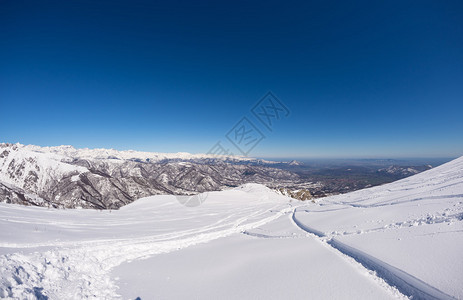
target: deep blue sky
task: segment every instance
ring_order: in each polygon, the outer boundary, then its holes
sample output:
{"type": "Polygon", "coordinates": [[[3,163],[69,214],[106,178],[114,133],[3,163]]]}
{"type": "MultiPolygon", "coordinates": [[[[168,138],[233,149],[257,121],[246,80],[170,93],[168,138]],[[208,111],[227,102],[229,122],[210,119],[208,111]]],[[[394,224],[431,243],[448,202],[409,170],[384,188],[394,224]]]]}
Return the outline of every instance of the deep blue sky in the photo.
{"type": "Polygon", "coordinates": [[[79,147],[99,147],[166,152],[205,152],[219,140],[228,143],[225,134],[245,115],[267,136],[249,155],[264,157],[422,157],[463,155],[463,1],[343,1],[291,2],[213,1],[209,2],[183,1],[25,1],[0,1],[0,141],[42,145],[70,144],[79,147]],[[290,116],[275,123],[271,133],[256,120],[249,110],[270,89],[290,110],[290,116]]]}

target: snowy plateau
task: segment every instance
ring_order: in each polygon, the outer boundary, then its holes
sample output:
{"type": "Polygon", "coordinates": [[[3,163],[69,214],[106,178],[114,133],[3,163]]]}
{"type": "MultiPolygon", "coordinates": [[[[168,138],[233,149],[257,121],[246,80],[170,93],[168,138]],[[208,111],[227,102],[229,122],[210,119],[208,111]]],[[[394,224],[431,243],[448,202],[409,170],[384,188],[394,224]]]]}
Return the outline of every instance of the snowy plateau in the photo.
{"type": "MultiPolygon", "coordinates": [[[[193,196],[156,195],[137,200],[116,210],[61,209],[0,203],[0,297],[14,299],[351,299],[463,299],[463,157],[438,167],[392,183],[345,194],[318,199],[315,203],[299,201],[280,195],[260,184],[249,183],[222,191],[208,192],[193,196]],[[187,206],[188,201],[198,201],[202,205],[187,206]]],[[[68,182],[78,182],[82,166],[75,165],[68,182]]],[[[36,182],[38,190],[46,187],[46,183],[36,182]]],[[[34,161],[46,158],[39,153],[34,161]]]]}

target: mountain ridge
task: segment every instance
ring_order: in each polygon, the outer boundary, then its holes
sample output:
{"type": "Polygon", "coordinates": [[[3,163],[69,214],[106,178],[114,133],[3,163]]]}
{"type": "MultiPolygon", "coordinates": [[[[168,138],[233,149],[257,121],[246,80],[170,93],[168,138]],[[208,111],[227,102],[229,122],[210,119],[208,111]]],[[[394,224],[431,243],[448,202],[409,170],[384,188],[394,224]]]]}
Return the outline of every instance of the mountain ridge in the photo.
{"type": "Polygon", "coordinates": [[[111,149],[76,149],[72,146],[42,147],[32,145],[10,144],[2,143],[0,149],[0,201],[30,205],[76,208],[116,209],[143,197],[161,194],[190,195],[200,192],[220,190],[252,182],[273,186],[292,184],[299,181],[299,176],[292,172],[271,167],[273,163],[253,158],[218,156],[203,154],[188,154],[182,153],[170,154],[130,151],[119,151],[111,149]]]}

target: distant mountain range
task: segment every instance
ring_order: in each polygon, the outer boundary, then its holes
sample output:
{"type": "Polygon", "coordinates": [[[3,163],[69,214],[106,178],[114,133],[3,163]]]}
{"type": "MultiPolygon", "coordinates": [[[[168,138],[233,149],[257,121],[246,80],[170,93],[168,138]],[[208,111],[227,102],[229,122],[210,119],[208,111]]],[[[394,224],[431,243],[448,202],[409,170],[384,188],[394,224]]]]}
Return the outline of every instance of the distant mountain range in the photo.
{"type": "Polygon", "coordinates": [[[143,197],[160,194],[189,195],[207,191],[214,191],[227,189],[247,183],[258,183],[263,184],[279,193],[301,200],[322,197],[329,195],[343,193],[389,182],[427,170],[432,166],[402,166],[383,164],[379,167],[371,166],[345,165],[337,167],[330,166],[316,166],[298,161],[278,162],[239,156],[221,156],[206,154],[172,153],[159,153],[132,151],[119,151],[112,149],[77,149],[71,146],[45,147],[30,145],[0,143],[0,202],[66,208],[116,209],[143,197]]]}
{"type": "Polygon", "coordinates": [[[75,208],[116,209],[142,197],[159,194],[187,195],[205,191],[220,190],[250,182],[259,183],[274,187],[280,187],[293,184],[300,181],[299,176],[293,172],[271,167],[275,165],[286,164],[244,157],[233,157],[199,154],[179,153],[171,154],[130,151],[119,151],[111,149],[76,149],[71,146],[47,147],[0,143],[0,201],[30,205],[75,208]]]}

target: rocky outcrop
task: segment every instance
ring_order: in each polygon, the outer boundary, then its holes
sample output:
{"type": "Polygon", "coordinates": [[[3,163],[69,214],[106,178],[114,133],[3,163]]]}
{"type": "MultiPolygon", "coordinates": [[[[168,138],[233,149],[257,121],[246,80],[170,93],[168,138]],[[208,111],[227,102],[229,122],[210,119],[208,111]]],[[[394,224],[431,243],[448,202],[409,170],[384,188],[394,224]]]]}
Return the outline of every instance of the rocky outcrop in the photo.
{"type": "Polygon", "coordinates": [[[298,200],[304,201],[308,200],[312,200],[314,197],[309,190],[305,189],[302,189],[292,190],[288,188],[282,188],[284,187],[276,189],[278,193],[298,200]]]}

